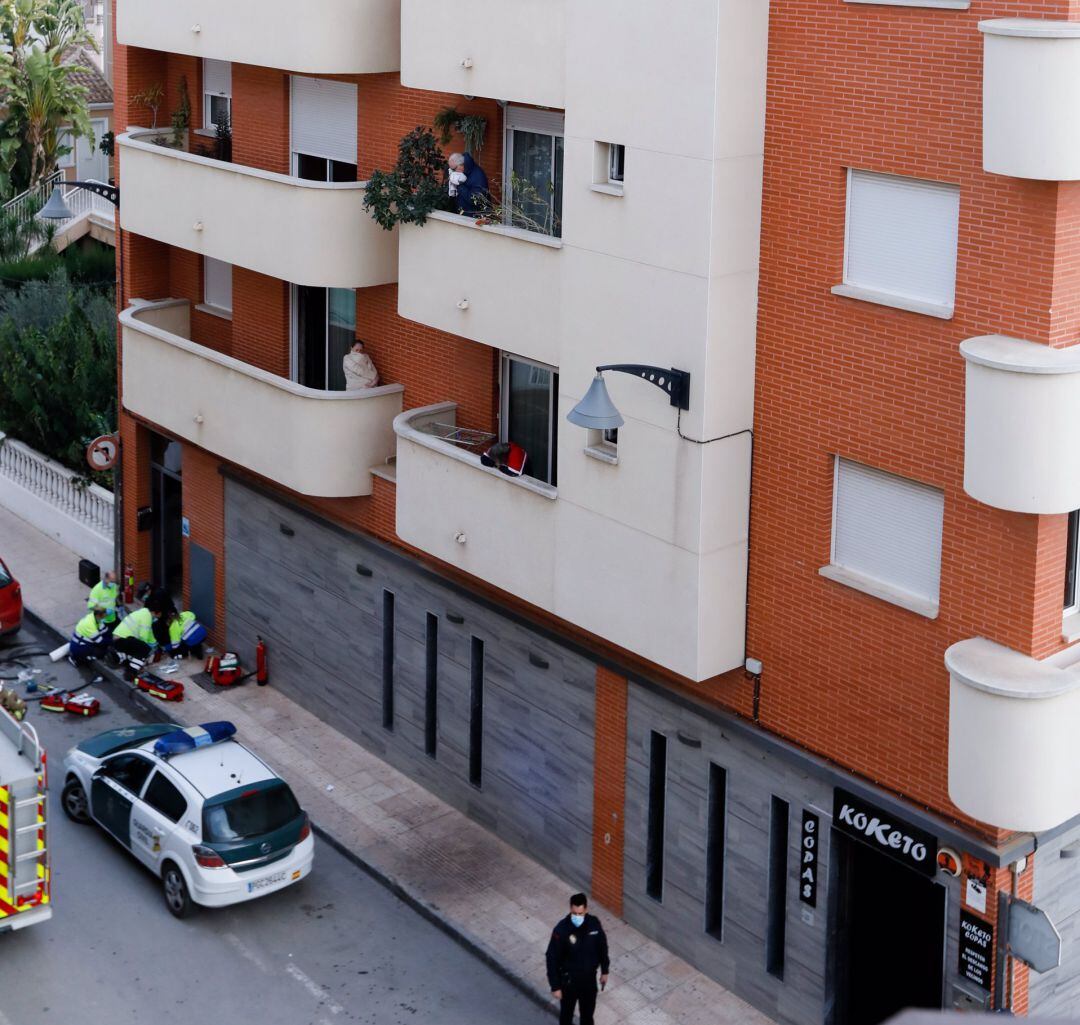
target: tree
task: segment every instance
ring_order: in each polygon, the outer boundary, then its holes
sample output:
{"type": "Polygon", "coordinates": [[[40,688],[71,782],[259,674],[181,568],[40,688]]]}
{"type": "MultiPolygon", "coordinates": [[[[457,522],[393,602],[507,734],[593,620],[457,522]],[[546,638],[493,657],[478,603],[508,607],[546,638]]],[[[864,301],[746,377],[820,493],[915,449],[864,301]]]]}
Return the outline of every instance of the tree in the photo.
{"type": "Polygon", "coordinates": [[[0,0],[0,94],[4,101],[3,117],[0,121],[0,195],[8,195],[33,186],[55,171],[58,158],[71,150],[59,144],[59,129],[70,128],[72,138],[83,136],[93,139],[87,106],[86,89],[74,79],[75,66],[65,63],[65,56],[73,47],[86,46],[96,49],[96,43],[86,27],[80,0],[0,0]]]}

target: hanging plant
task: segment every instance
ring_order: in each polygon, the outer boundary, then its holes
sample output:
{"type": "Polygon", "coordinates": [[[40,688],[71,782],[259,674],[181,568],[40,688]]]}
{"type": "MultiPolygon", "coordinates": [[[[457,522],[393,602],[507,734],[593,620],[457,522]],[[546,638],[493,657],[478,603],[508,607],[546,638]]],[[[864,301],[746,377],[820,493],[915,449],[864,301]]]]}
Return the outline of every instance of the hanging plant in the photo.
{"type": "Polygon", "coordinates": [[[470,114],[466,116],[453,107],[446,107],[439,111],[433,119],[433,128],[439,132],[439,140],[444,145],[448,145],[455,131],[463,136],[466,151],[476,156],[481,152],[486,137],[487,119],[480,115],[470,114]]]}

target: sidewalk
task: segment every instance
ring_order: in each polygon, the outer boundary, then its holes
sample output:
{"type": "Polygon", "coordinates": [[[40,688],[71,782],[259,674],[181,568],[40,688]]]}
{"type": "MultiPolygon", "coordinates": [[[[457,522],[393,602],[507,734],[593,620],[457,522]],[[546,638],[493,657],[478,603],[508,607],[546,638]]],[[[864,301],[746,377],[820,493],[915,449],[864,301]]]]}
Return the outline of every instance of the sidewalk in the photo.
{"type": "MultiPolygon", "coordinates": [[[[161,714],[188,724],[227,718],[236,724],[239,737],[287,778],[322,835],[391,889],[535,998],[553,1008],[545,978],[543,956],[552,924],[565,912],[570,886],[276,691],[250,684],[209,694],[180,674],[185,683],[185,701],[166,705],[145,698],[161,714]]],[[[594,907],[608,931],[612,958],[610,986],[597,1003],[597,1025],[771,1025],[767,1017],[601,907],[594,907]]],[[[66,637],[84,606],[87,590],[77,580],[78,557],[0,507],[0,553],[21,583],[26,607],[66,637]]]]}

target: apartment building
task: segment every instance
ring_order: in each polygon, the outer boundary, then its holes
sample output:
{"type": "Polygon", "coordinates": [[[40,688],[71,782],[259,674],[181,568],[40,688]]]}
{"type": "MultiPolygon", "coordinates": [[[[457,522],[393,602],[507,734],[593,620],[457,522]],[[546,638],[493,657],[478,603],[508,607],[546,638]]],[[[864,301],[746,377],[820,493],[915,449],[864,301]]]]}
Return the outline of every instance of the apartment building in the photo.
{"type": "Polygon", "coordinates": [[[1009,895],[1045,908],[1067,940],[1080,928],[1075,743],[1079,484],[1069,414],[1076,407],[1080,148],[1068,128],[1080,85],[1080,33],[1069,1],[688,0],[678,5],[580,0],[327,0],[315,13],[273,3],[116,0],[115,78],[123,240],[120,300],[125,559],[184,598],[222,644],[250,659],[258,636],[268,643],[274,684],[781,1022],[874,1025],[905,1005],[1068,1012],[1080,991],[1078,958],[1036,975],[1005,951],[1009,895]],[[486,124],[479,161],[502,205],[484,224],[449,211],[385,232],[362,207],[366,179],[393,164],[401,138],[449,107],[486,124]],[[185,144],[177,149],[133,96],[159,82],[166,125],[183,80],[195,102],[185,144]],[[380,370],[379,387],[347,391],[341,361],[357,338],[380,370]],[[596,411],[599,366],[622,424],[579,427],[579,402],[596,411]],[[528,451],[521,477],[482,464],[481,452],[501,440],[528,451]]]}

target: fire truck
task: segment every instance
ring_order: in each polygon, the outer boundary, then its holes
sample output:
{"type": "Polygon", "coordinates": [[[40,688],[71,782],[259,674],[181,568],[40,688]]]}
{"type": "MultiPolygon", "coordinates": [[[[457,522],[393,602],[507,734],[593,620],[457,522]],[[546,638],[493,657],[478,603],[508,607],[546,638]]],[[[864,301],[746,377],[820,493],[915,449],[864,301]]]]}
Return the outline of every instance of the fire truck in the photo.
{"type": "Polygon", "coordinates": [[[51,918],[49,853],[47,842],[47,777],[46,754],[32,725],[17,720],[0,707],[0,932],[22,928],[51,918]]]}

